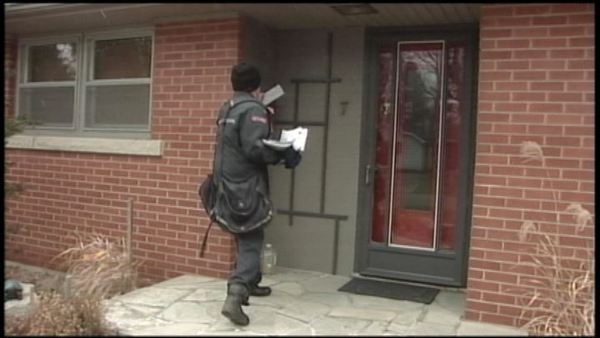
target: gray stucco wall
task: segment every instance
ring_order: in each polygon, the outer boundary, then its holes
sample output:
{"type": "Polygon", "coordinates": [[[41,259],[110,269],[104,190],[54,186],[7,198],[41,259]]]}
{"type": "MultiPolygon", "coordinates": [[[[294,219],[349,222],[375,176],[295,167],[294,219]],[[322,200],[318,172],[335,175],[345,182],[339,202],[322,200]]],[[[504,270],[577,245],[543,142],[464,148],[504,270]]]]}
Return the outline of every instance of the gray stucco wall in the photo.
{"type": "Polygon", "coordinates": [[[245,24],[241,34],[243,34],[241,40],[242,44],[241,48],[242,52],[241,55],[243,60],[253,64],[259,68],[262,77],[261,86],[261,90],[267,90],[276,83],[275,74],[275,69],[274,65],[276,60],[276,50],[274,47],[274,32],[261,23],[251,18],[245,17],[245,24]]]}
{"type": "MultiPolygon", "coordinates": [[[[340,78],[342,82],[331,84],[326,181],[323,213],[348,216],[348,220],[340,222],[339,244],[336,274],[348,275],[353,272],[355,243],[357,194],[363,78],[364,33],[362,28],[333,29],[332,68],[332,78],[340,78]],[[345,112],[342,103],[348,101],[345,112]]],[[[266,242],[272,243],[278,254],[278,266],[331,273],[334,241],[334,220],[294,216],[292,226],[287,215],[276,214],[266,231],[266,242]]],[[[327,30],[296,30],[292,31],[278,31],[274,33],[275,61],[275,79],[284,89],[286,94],[277,104],[277,120],[292,120],[294,110],[295,86],[290,80],[301,78],[327,78],[327,30]]],[[[320,213],[321,199],[321,183],[324,126],[309,126],[309,138],[302,162],[295,172],[294,210],[320,213]]],[[[325,121],[326,84],[300,84],[298,111],[298,121],[325,121]]],[[[271,169],[271,195],[276,209],[290,210],[291,171],[279,166],[271,169]]]]}

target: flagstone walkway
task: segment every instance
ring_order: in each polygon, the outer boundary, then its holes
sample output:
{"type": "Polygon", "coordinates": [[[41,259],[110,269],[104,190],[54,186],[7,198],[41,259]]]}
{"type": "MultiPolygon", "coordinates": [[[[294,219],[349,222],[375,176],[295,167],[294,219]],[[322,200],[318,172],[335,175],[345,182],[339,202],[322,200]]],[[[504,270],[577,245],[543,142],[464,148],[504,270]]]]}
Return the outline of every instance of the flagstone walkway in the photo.
{"type": "Polygon", "coordinates": [[[465,298],[463,292],[442,290],[431,305],[359,295],[336,291],[339,287],[349,281],[350,277],[282,268],[278,268],[275,274],[265,276],[261,285],[272,286],[273,292],[269,297],[250,297],[250,306],[245,306],[244,310],[250,318],[250,324],[245,327],[236,326],[219,313],[226,295],[226,280],[195,275],[184,275],[107,300],[107,319],[118,328],[121,335],[187,335],[219,335],[223,336],[282,335],[302,336],[311,335],[327,336],[334,335],[401,335],[464,335],[489,336],[526,335],[524,331],[511,327],[462,320],[465,298]]]}

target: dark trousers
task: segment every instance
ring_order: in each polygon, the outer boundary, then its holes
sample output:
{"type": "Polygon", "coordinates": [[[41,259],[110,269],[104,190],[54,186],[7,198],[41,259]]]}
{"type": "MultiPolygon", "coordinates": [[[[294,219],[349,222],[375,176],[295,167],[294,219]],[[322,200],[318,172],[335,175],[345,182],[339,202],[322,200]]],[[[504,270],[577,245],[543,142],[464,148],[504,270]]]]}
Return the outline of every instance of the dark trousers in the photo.
{"type": "Polygon", "coordinates": [[[258,229],[244,234],[236,234],[235,236],[237,247],[237,254],[235,268],[228,281],[228,284],[232,284],[236,283],[243,284],[250,291],[255,287],[256,287],[262,278],[262,275],[260,269],[261,254],[264,240],[264,230],[262,227],[258,229]]]}

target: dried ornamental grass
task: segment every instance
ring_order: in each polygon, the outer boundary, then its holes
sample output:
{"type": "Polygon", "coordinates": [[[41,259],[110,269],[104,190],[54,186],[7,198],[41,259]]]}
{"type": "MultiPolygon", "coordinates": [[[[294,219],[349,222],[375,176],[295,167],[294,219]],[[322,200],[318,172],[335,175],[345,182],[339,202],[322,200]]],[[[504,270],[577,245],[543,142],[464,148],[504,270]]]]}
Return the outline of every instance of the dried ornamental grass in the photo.
{"type": "Polygon", "coordinates": [[[535,288],[524,295],[528,300],[521,314],[521,319],[527,315],[531,319],[523,326],[537,335],[593,335],[594,329],[594,281],[591,267],[586,263],[577,270],[569,268],[560,252],[556,240],[546,234],[541,234],[536,229],[532,230],[525,226],[521,229],[529,234],[521,236],[527,239],[526,235],[535,234],[540,235],[536,252],[531,257],[533,261],[532,265],[535,270],[535,277],[530,277],[528,282],[535,288]]]}
{"type": "MultiPolygon", "coordinates": [[[[544,168],[546,163],[546,158],[544,154],[543,150],[539,144],[535,142],[531,141],[526,141],[521,144],[520,149],[520,153],[523,158],[523,163],[532,162],[539,162],[544,168]]],[[[558,206],[558,199],[548,170],[546,168],[546,176],[552,190],[553,197],[555,204],[555,209],[557,212],[558,206]]]]}
{"type": "Polygon", "coordinates": [[[101,235],[77,235],[78,242],[77,246],[67,249],[55,258],[63,258],[67,266],[68,282],[67,288],[69,294],[78,294],[95,295],[101,298],[109,297],[116,294],[121,294],[132,290],[135,286],[137,278],[137,267],[140,262],[132,260],[130,256],[125,250],[124,240],[119,246],[101,235]]]}
{"type": "MultiPolygon", "coordinates": [[[[578,268],[574,268],[568,264],[569,259],[575,259],[575,249],[572,257],[566,257],[561,251],[558,234],[548,234],[540,231],[538,226],[533,222],[525,220],[519,233],[520,242],[535,240],[536,246],[535,253],[530,255],[535,276],[528,279],[534,289],[526,293],[524,298],[528,299],[519,318],[530,317],[523,327],[537,335],[588,335],[593,336],[595,332],[595,299],[593,239],[591,248],[587,247],[588,260],[582,262],[578,268]]],[[[572,203],[564,211],[573,215],[577,232],[583,231],[587,226],[593,226],[593,218],[591,213],[579,204],[572,203]]],[[[521,146],[521,155],[526,158],[524,162],[533,161],[538,161],[545,165],[545,158],[541,148],[536,142],[524,142],[521,146]]],[[[555,203],[555,211],[558,217],[556,191],[552,190],[555,203]]]]}
{"type": "Polygon", "coordinates": [[[543,151],[540,145],[535,142],[530,141],[526,141],[521,144],[520,149],[520,153],[524,158],[523,163],[534,161],[539,161],[543,164],[545,163],[545,159],[543,151]]]}
{"type": "Polygon", "coordinates": [[[4,330],[5,335],[10,336],[99,336],[114,335],[116,331],[108,327],[104,317],[101,299],[96,297],[74,297],[66,298],[54,291],[42,292],[31,311],[23,316],[18,316],[7,319],[4,330]]]}
{"type": "Polygon", "coordinates": [[[124,249],[126,245],[116,245],[104,237],[96,235],[81,236],[77,234],[77,245],[62,252],[55,259],[63,258],[67,267],[67,273],[70,277],[63,294],[52,292],[42,292],[32,303],[32,310],[23,316],[9,318],[5,327],[5,335],[64,335],[79,336],[112,335],[116,332],[109,328],[105,320],[102,300],[117,293],[124,293],[135,287],[137,275],[136,271],[138,263],[133,261],[128,253],[124,249]]]}

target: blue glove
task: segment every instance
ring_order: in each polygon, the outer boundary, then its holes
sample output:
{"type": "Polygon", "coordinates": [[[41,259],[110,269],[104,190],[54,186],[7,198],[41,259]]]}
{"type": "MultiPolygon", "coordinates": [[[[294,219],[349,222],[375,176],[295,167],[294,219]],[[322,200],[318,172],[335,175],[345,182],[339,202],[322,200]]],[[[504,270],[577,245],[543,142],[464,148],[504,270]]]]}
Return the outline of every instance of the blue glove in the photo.
{"type": "Polygon", "coordinates": [[[300,163],[301,159],[301,154],[300,152],[293,149],[293,147],[288,147],[284,152],[283,156],[285,167],[285,168],[290,169],[294,168],[300,163]]]}

